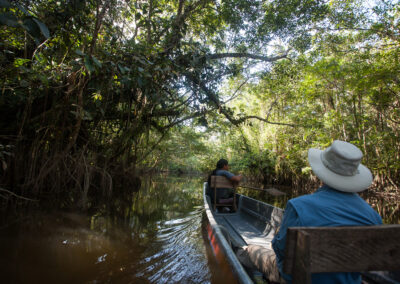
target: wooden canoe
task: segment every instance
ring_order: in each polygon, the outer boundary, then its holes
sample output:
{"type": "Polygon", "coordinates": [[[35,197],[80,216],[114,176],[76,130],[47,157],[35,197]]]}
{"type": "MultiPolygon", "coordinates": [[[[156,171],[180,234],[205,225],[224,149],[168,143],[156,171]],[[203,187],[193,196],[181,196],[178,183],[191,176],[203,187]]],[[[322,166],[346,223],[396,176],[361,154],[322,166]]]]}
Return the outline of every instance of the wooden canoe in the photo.
{"type": "MultiPolygon", "coordinates": [[[[220,260],[222,259],[227,263],[237,282],[246,284],[263,282],[261,272],[257,271],[252,271],[242,266],[235,254],[233,248],[253,244],[270,248],[272,239],[281,222],[283,216],[284,210],[240,194],[236,194],[237,210],[233,213],[223,213],[213,209],[210,198],[206,195],[207,181],[203,186],[203,192],[204,204],[207,222],[206,226],[207,236],[215,257],[220,260]]],[[[400,271],[395,272],[379,271],[372,271],[368,272],[362,272],[363,283],[372,284],[382,283],[389,284],[400,284],[400,271]]]]}
{"type": "Polygon", "coordinates": [[[239,283],[253,283],[256,278],[262,277],[261,273],[257,271],[251,271],[243,267],[237,258],[233,250],[233,246],[245,246],[251,244],[260,245],[269,248],[276,229],[280,224],[283,214],[283,210],[268,204],[240,194],[236,194],[237,210],[233,213],[219,213],[217,209],[214,211],[209,197],[206,193],[207,183],[204,183],[203,190],[204,204],[207,220],[207,235],[216,258],[224,258],[229,265],[232,272],[239,283]]]}

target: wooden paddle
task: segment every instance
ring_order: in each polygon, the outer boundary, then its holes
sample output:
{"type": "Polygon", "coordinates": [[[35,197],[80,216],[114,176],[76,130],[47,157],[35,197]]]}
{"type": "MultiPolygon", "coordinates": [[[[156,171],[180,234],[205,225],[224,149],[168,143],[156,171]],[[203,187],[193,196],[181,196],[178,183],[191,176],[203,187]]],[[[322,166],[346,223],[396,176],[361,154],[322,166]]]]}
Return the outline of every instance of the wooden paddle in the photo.
{"type": "Polygon", "coordinates": [[[265,189],[261,188],[257,188],[245,185],[238,185],[238,187],[240,187],[250,189],[262,191],[264,191],[274,196],[279,196],[286,195],[286,193],[274,188],[269,188],[265,189]]]}

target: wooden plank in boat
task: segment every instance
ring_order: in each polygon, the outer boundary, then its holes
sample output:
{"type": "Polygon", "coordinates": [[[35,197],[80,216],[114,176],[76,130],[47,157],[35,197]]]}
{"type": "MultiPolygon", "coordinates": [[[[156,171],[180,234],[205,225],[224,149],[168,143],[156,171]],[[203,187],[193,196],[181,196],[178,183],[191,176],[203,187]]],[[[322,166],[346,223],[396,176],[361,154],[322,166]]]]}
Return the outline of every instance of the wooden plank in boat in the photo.
{"type": "Polygon", "coordinates": [[[234,229],[245,241],[249,246],[250,244],[259,245],[267,248],[271,248],[271,243],[273,236],[270,236],[259,230],[249,222],[244,222],[241,215],[232,215],[230,216],[224,216],[225,219],[234,229]]]}
{"type": "Polygon", "coordinates": [[[213,188],[235,188],[236,186],[233,182],[224,176],[211,176],[211,183],[210,187],[213,188]]]}
{"type": "Polygon", "coordinates": [[[284,272],[293,275],[294,279],[298,278],[296,283],[308,283],[311,273],[336,272],[355,272],[375,270],[384,270],[393,271],[400,270],[400,225],[382,225],[380,226],[329,227],[300,227],[288,229],[284,267],[284,272]]]}

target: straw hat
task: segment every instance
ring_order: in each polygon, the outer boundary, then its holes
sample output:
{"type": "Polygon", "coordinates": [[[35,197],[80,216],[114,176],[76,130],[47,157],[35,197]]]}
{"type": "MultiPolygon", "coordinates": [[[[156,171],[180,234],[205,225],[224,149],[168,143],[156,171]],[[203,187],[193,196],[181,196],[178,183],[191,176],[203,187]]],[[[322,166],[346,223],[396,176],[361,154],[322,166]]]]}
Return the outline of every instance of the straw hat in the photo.
{"type": "Polygon", "coordinates": [[[338,140],[335,140],[330,147],[324,150],[314,149],[309,149],[308,154],[308,159],[313,171],[319,179],[332,188],[345,192],[360,192],[367,188],[372,182],[372,174],[368,168],[361,164],[361,160],[363,155],[359,148],[350,143],[338,140]]]}

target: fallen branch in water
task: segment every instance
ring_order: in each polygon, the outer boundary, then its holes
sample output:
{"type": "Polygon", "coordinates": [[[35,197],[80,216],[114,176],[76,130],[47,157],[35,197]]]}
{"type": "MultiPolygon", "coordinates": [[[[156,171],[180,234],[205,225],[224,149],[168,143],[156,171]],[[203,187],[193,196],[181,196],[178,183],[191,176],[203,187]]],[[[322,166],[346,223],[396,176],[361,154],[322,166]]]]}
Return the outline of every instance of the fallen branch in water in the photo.
{"type": "MultiPolygon", "coordinates": [[[[36,202],[40,200],[38,200],[32,199],[21,196],[14,193],[10,191],[3,188],[0,188],[0,191],[3,192],[7,193],[17,198],[29,201],[33,201],[36,202]]],[[[1,197],[5,198],[4,196],[1,197]]]]}

